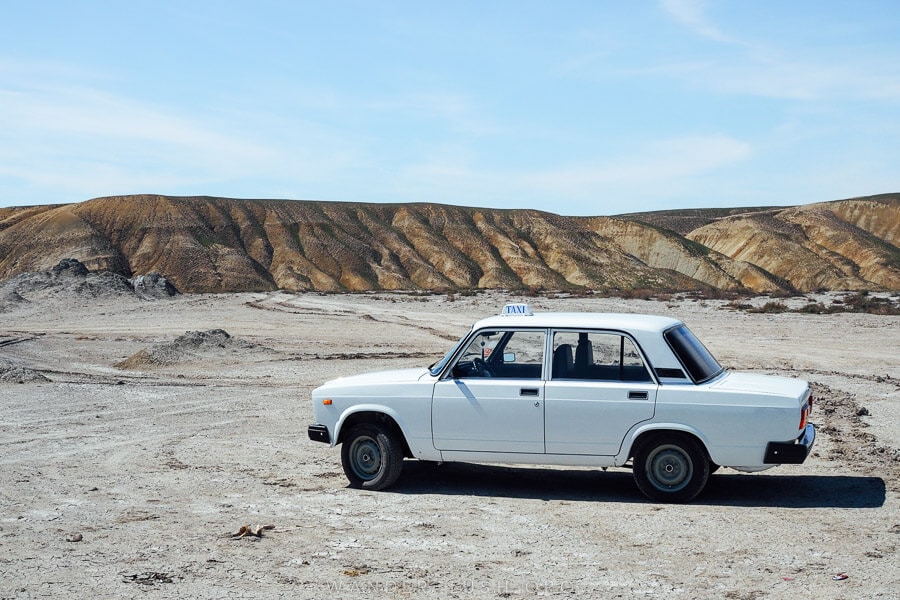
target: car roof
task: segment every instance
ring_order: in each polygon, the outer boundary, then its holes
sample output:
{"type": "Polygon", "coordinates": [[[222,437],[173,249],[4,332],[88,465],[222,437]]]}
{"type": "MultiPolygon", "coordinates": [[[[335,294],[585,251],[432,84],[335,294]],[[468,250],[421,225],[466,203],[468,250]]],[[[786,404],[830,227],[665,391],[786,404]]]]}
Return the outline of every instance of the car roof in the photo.
{"type": "Polygon", "coordinates": [[[537,312],[531,314],[503,314],[482,319],[473,324],[473,329],[521,327],[556,328],[601,329],[621,330],[631,332],[661,332],[674,326],[682,325],[681,321],[668,317],[644,314],[624,313],[603,313],[537,312]]]}

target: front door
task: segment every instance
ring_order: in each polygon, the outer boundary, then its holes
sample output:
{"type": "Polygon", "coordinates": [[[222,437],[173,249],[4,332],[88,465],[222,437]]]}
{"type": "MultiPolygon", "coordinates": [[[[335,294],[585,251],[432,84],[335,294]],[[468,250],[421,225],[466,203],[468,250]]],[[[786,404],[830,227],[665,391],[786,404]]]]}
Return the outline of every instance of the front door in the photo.
{"type": "Polygon", "coordinates": [[[435,385],[432,406],[432,426],[434,447],[438,450],[505,453],[544,453],[544,382],[542,378],[545,333],[540,330],[518,331],[484,331],[475,335],[447,376],[435,385]]]}

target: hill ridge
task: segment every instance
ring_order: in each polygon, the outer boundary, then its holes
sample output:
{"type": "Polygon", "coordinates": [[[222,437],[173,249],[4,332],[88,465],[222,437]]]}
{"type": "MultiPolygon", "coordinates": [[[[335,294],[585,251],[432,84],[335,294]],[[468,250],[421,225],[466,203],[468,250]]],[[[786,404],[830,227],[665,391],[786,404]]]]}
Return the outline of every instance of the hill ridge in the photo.
{"type": "Polygon", "coordinates": [[[709,288],[737,291],[900,289],[900,198],[889,194],[797,206],[686,210],[577,218],[531,209],[496,209],[427,203],[395,204],[152,195],[108,196],[68,205],[0,208],[0,281],[24,272],[46,270],[64,258],[76,258],[92,270],[108,270],[125,276],[156,271],[163,274],[184,292],[264,291],[273,289],[322,291],[512,289],[585,289],[605,291],[641,288],[675,291],[709,288]]]}

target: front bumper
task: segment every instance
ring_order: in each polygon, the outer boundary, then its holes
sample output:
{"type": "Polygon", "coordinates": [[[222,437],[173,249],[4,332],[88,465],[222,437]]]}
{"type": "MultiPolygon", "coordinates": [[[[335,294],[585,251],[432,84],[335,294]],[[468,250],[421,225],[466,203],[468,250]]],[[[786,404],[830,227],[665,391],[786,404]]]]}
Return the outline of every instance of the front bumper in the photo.
{"type": "Polygon", "coordinates": [[[308,435],[310,440],[325,443],[330,443],[330,434],[326,425],[319,424],[312,424],[308,426],[308,435]]]}
{"type": "Polygon", "coordinates": [[[807,424],[799,437],[793,441],[787,442],[768,442],[766,449],[764,459],[764,464],[799,464],[803,463],[810,453],[814,444],[816,433],[813,424],[807,424]]]}

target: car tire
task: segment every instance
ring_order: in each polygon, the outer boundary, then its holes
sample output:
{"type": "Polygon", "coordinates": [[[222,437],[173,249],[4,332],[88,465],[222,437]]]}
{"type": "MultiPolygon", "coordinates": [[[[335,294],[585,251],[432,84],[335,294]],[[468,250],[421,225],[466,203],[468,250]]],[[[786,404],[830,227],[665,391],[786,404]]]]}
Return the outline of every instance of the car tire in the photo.
{"type": "Polygon", "coordinates": [[[649,498],[656,501],[673,503],[690,501],[698,495],[705,487],[710,474],[710,462],[703,447],[689,435],[674,434],[656,435],[640,444],[634,456],[633,469],[634,478],[638,488],[649,498]]]}
{"type": "Polygon", "coordinates": [[[343,440],[341,452],[343,470],[352,487],[374,490],[381,490],[389,487],[397,481],[402,471],[403,461],[403,450],[397,434],[379,423],[363,423],[352,427],[343,440]]]}

